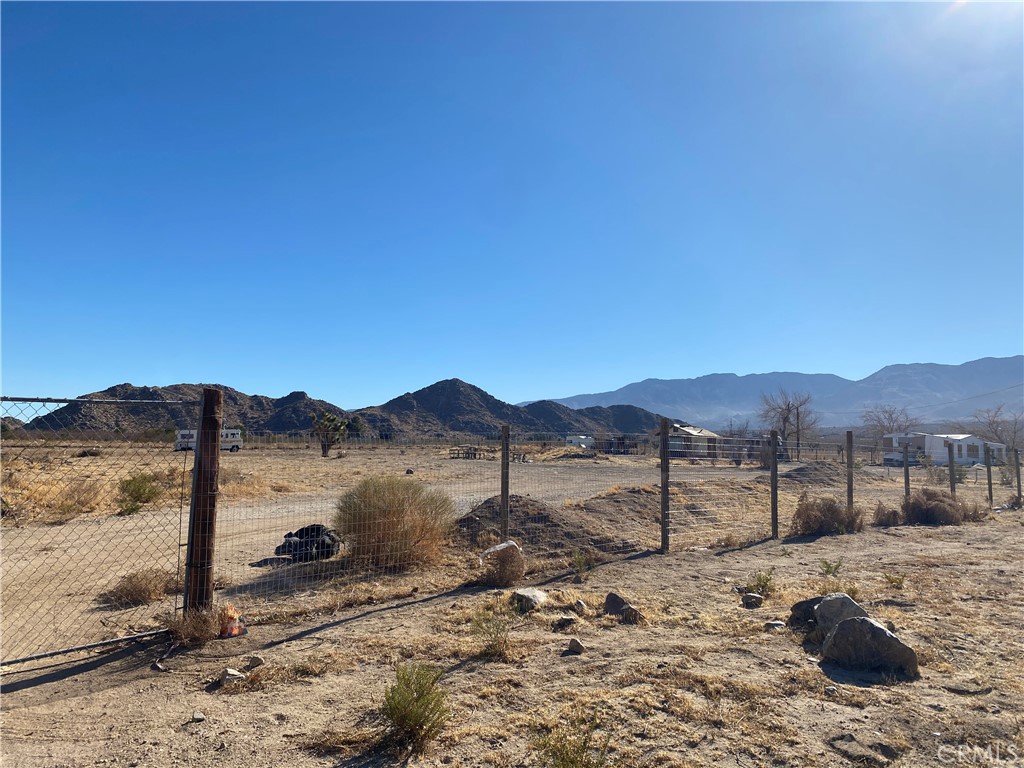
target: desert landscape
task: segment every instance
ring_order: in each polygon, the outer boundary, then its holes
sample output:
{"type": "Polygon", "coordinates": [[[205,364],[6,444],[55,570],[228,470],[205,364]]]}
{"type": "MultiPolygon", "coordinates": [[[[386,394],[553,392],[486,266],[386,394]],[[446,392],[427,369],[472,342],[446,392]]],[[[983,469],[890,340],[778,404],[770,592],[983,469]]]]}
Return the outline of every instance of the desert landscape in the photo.
{"type": "MultiPolygon", "coordinates": [[[[283,534],[311,521],[330,522],[338,497],[370,476],[397,476],[450,495],[458,518],[484,514],[499,489],[499,461],[451,459],[448,446],[346,449],[322,460],[318,450],[250,450],[222,457],[215,601],[238,607],[249,630],[245,636],[172,646],[166,636],[3,668],[3,756],[5,765],[311,765],[680,765],[964,765],[986,755],[1012,766],[1024,752],[1021,705],[1024,683],[1018,664],[1024,514],[1001,507],[963,525],[874,527],[842,536],[785,537],[800,494],[845,496],[845,469],[834,462],[791,463],[780,467],[781,540],[768,540],[766,472],[756,467],[672,462],[673,547],[659,554],[658,461],[652,456],[575,456],[564,451],[536,450],[511,466],[512,532],[522,543],[527,571],[516,585],[497,589],[483,584],[479,554],[494,538],[470,538],[458,527],[435,563],[376,574],[352,574],[335,561],[285,565],[272,555],[283,534]],[[819,647],[796,627],[776,628],[799,600],[842,590],[918,653],[920,678],[844,669],[822,660],[819,647]],[[381,708],[398,671],[412,663],[435,668],[449,715],[437,734],[414,756],[387,747],[381,708]],[[547,592],[547,603],[522,615],[511,607],[513,588],[525,584],[547,592]],[[609,591],[625,596],[643,618],[634,625],[605,610],[609,591]],[[743,608],[738,590],[764,592],[760,608],[743,608]],[[254,666],[238,682],[219,683],[224,669],[254,666]],[[592,762],[564,762],[567,750],[592,762]]],[[[180,560],[181,499],[172,493],[128,516],[101,508],[59,522],[4,516],[4,639],[30,637],[41,608],[49,631],[71,644],[159,627],[181,602],[176,590],[142,606],[101,606],[97,599],[127,574],[147,567],[173,574],[180,560]]],[[[70,473],[111,482],[139,470],[187,472],[189,457],[152,448],[130,467],[107,456],[49,457],[70,473]]],[[[897,507],[903,492],[902,471],[863,465],[855,474],[856,499],[869,524],[875,503],[897,507]]],[[[965,477],[957,496],[987,504],[984,473],[965,477]]],[[[924,468],[913,469],[914,488],[930,484],[924,468]]]]}

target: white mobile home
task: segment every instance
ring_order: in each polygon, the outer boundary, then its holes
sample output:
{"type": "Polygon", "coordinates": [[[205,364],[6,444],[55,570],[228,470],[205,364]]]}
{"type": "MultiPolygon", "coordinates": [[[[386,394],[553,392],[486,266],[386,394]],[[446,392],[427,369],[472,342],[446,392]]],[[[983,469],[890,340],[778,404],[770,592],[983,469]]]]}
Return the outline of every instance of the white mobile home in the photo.
{"type": "Polygon", "coordinates": [[[992,464],[1003,464],[1006,460],[1006,445],[999,443],[987,442],[980,438],[967,434],[957,434],[935,435],[917,432],[889,433],[883,436],[884,460],[886,464],[901,465],[903,460],[903,445],[909,446],[909,456],[911,463],[920,463],[923,458],[938,466],[948,465],[948,443],[953,445],[955,465],[971,465],[977,463],[984,463],[986,445],[992,450],[992,464]]]}
{"type": "MultiPolygon", "coordinates": [[[[238,452],[241,448],[243,444],[241,430],[237,429],[226,429],[221,431],[221,450],[227,450],[231,452],[238,452]]],[[[179,451],[195,450],[198,439],[198,430],[179,430],[177,434],[174,450],[179,451]]]]}
{"type": "Polygon", "coordinates": [[[565,439],[565,445],[567,446],[582,447],[588,449],[593,449],[595,440],[593,436],[573,435],[568,435],[565,439]]]}

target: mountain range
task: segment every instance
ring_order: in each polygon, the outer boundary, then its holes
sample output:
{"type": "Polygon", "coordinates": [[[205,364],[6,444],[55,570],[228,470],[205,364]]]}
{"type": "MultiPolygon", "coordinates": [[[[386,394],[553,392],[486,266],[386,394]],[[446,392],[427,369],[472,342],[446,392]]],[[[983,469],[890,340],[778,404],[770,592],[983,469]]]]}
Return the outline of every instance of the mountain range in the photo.
{"type": "Polygon", "coordinates": [[[780,390],[811,393],[821,427],[858,424],[864,408],[876,405],[905,407],[922,423],[967,419],[976,410],[1006,403],[1012,411],[1024,409],[1024,357],[985,358],[960,365],[914,364],[889,366],[857,382],[829,374],[773,373],[745,375],[715,374],[692,379],[649,379],[627,385],[615,391],[513,405],[497,399],[481,389],[458,379],[448,379],[393,399],[381,405],[350,411],[297,390],[281,398],[250,395],[219,385],[184,384],[156,387],[121,384],[89,395],[21,425],[5,418],[5,430],[17,428],[54,430],[119,431],[130,434],[195,426],[197,407],[176,401],[199,401],[204,386],[216,386],[224,391],[224,425],[252,431],[284,432],[309,431],[313,413],[328,413],[343,418],[360,420],[369,435],[445,437],[498,433],[505,423],[516,433],[615,434],[647,432],[656,429],[661,414],[677,420],[714,429],[748,421],[755,428],[762,394],[780,390]],[[83,402],[89,400],[151,400],[131,406],[83,402]]]}
{"type": "Polygon", "coordinates": [[[905,408],[921,422],[951,421],[968,418],[976,410],[1007,404],[1015,411],[1024,407],[1024,355],[1003,358],[984,358],[959,365],[913,364],[890,365],[861,380],[850,380],[831,374],[769,373],[739,376],[735,374],[713,374],[691,379],[651,379],[629,384],[614,391],[560,398],[553,401],[574,408],[580,408],[625,403],[711,428],[721,428],[731,421],[756,423],[762,394],[782,390],[811,393],[813,406],[823,427],[856,424],[867,407],[883,405],[905,408]]]}

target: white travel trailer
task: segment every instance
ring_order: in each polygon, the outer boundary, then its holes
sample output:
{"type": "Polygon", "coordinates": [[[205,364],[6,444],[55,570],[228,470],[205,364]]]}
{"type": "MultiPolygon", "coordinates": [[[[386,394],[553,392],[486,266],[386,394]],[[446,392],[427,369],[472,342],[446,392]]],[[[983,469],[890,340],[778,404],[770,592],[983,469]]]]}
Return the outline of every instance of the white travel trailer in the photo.
{"type": "Polygon", "coordinates": [[[884,463],[894,466],[901,466],[903,459],[903,445],[908,446],[909,463],[918,464],[923,458],[937,466],[944,466],[949,463],[948,444],[952,444],[954,448],[954,463],[960,465],[970,465],[978,463],[984,463],[986,446],[991,450],[992,462],[998,465],[1005,463],[1007,457],[1005,444],[984,441],[978,437],[967,434],[955,434],[935,435],[919,432],[889,433],[883,436],[884,463]]]}
{"type": "Polygon", "coordinates": [[[568,435],[565,440],[565,445],[567,446],[580,447],[588,449],[592,449],[594,446],[594,437],[581,435],[568,435]]]}
{"type": "MultiPolygon", "coordinates": [[[[226,429],[221,431],[221,450],[227,450],[231,452],[238,452],[241,448],[243,443],[240,429],[226,429]]],[[[179,451],[195,450],[198,439],[198,430],[178,430],[174,450],[179,451]]]]}

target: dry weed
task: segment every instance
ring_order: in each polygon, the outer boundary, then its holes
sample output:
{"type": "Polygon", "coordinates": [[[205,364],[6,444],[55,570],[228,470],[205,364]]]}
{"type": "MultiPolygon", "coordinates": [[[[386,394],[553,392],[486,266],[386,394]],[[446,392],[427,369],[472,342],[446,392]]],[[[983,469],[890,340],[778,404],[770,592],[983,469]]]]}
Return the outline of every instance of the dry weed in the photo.
{"type": "Polygon", "coordinates": [[[101,595],[101,599],[109,605],[121,607],[146,605],[161,599],[167,595],[179,592],[182,584],[180,573],[157,568],[149,568],[130,573],[120,578],[113,587],[101,595]]]}
{"type": "Polygon", "coordinates": [[[848,508],[834,497],[812,497],[806,491],[800,495],[792,521],[789,536],[807,536],[848,534],[863,530],[863,510],[856,506],[848,508]]]}

